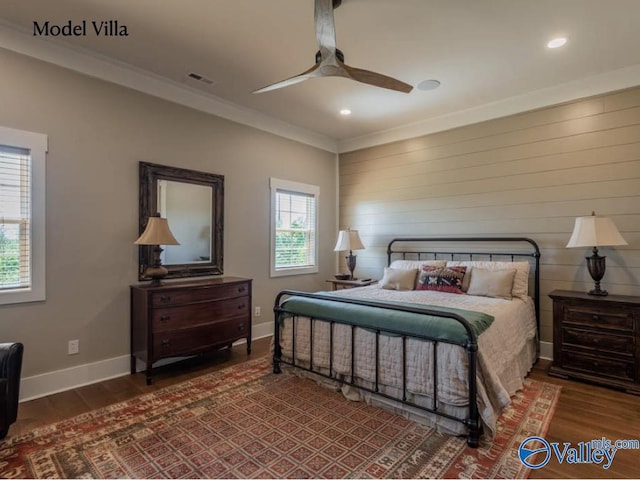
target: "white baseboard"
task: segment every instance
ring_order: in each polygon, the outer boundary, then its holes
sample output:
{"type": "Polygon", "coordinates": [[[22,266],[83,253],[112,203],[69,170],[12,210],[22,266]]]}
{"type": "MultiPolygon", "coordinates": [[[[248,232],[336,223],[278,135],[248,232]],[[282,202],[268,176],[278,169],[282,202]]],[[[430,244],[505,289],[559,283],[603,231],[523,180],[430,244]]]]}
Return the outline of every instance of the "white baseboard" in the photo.
{"type": "Polygon", "coordinates": [[[553,343],[547,342],[542,342],[541,340],[540,345],[540,353],[539,357],[543,359],[549,360],[553,360],[553,343]]]}
{"type": "MultiPolygon", "coordinates": [[[[124,355],[113,358],[37,375],[22,378],[20,389],[20,402],[28,401],[75,388],[130,374],[130,355],[124,355]]],[[[252,326],[252,341],[271,336],[273,332],[273,324],[269,322],[252,326]]],[[[154,364],[158,366],[175,362],[185,358],[186,357],[167,359],[154,364]]],[[[144,367],[140,361],[136,369],[141,371],[144,367]]],[[[233,344],[244,344],[247,340],[241,340],[233,344]]]]}
{"type": "Polygon", "coordinates": [[[20,401],[22,402],[30,400],[109,379],[129,374],[130,364],[130,355],[126,355],[56,371],[50,372],[21,379],[20,394],[20,401]]]}

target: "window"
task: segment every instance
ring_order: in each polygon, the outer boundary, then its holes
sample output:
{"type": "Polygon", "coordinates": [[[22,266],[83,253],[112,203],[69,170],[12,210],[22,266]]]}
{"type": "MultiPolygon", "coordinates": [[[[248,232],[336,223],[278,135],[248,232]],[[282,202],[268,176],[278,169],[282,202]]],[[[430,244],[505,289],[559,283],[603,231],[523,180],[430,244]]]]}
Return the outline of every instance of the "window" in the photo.
{"type": "Polygon", "coordinates": [[[47,137],[43,135],[0,127],[0,304],[20,303],[45,299],[45,156],[47,148],[47,137]]]}
{"type": "Polygon", "coordinates": [[[317,255],[317,214],[319,190],[318,186],[270,178],[272,219],[271,224],[271,277],[280,276],[313,273],[318,272],[317,255]]]}

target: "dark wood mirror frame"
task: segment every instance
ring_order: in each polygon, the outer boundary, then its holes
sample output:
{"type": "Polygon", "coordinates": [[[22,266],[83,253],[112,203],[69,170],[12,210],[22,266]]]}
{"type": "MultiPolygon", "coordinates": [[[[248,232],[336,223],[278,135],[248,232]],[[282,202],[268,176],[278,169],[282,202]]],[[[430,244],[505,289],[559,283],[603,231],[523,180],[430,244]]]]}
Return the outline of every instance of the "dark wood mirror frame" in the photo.
{"type": "MultiPolygon", "coordinates": [[[[139,162],[139,235],[144,231],[149,217],[155,215],[158,211],[158,180],[164,180],[212,187],[211,252],[210,262],[187,264],[163,265],[168,271],[168,275],[164,278],[178,278],[211,275],[218,275],[223,273],[224,194],[224,176],[180,168],[160,165],[144,162],[139,162]]],[[[138,277],[140,281],[149,280],[143,273],[152,262],[152,246],[139,246],[139,266],[138,277]]]]}

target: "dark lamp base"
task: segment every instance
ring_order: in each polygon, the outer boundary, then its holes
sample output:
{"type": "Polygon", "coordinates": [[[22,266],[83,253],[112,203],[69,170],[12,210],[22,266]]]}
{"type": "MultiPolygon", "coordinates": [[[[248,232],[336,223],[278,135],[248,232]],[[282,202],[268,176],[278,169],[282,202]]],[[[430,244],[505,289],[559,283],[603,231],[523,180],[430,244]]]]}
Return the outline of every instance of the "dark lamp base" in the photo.
{"type": "Polygon", "coordinates": [[[605,290],[601,290],[599,287],[588,292],[589,295],[600,296],[607,296],[608,294],[609,293],[605,290]]]}
{"type": "Polygon", "coordinates": [[[346,256],[346,258],[347,266],[350,272],[350,276],[349,280],[355,280],[354,272],[356,265],[356,256],[352,254],[352,251],[349,251],[349,255],[346,256]]]}
{"type": "Polygon", "coordinates": [[[161,263],[160,255],[163,250],[159,245],[153,246],[153,265],[148,266],[145,270],[144,276],[152,279],[150,286],[156,287],[162,285],[161,279],[165,277],[168,273],[168,271],[161,263]]]}
{"type": "Polygon", "coordinates": [[[150,266],[144,271],[144,276],[152,279],[150,285],[151,286],[158,286],[162,285],[161,279],[165,277],[168,273],[168,271],[165,267],[159,266],[150,266]]]}
{"type": "Polygon", "coordinates": [[[606,257],[598,255],[597,247],[593,247],[593,253],[591,257],[586,257],[588,270],[595,283],[594,289],[588,292],[590,295],[599,296],[604,296],[608,295],[608,291],[600,289],[600,282],[604,275],[606,268],[606,257]]]}

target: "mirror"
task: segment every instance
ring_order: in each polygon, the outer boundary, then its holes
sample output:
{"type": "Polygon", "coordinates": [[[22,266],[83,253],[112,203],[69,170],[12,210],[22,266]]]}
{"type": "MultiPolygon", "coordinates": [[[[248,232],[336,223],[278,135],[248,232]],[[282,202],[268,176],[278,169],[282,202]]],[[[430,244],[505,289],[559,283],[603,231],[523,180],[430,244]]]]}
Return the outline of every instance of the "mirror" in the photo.
{"type": "MultiPolygon", "coordinates": [[[[162,263],[169,273],[165,278],[175,278],[223,274],[223,218],[224,176],[179,168],[140,162],[139,166],[140,196],[139,219],[139,234],[144,231],[148,218],[158,213],[166,219],[173,234],[180,244],[163,246],[162,263]]],[[[152,246],[139,246],[139,280],[149,280],[143,273],[152,260],[152,246]]]]}

